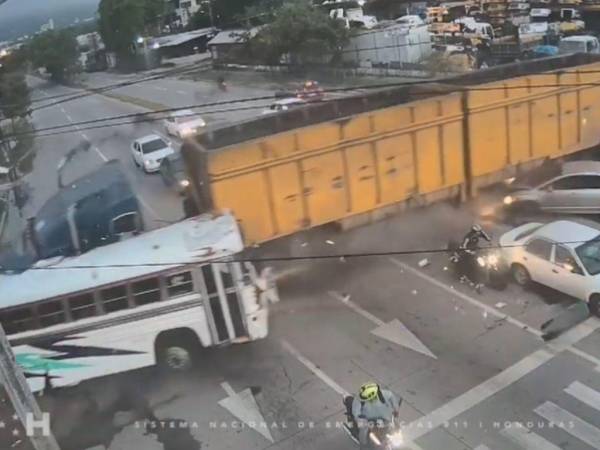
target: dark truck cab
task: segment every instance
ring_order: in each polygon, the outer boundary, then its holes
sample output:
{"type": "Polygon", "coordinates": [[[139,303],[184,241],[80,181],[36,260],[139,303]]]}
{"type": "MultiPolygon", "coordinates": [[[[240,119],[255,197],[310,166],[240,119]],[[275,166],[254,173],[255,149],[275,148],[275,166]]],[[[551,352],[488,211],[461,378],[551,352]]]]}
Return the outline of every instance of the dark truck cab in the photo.
{"type": "Polygon", "coordinates": [[[36,254],[36,259],[45,259],[60,256],[70,256],[86,252],[96,247],[112,243],[142,231],[144,227],[138,200],[118,161],[111,160],[95,171],[87,174],[63,187],[42,206],[35,217],[29,219],[27,233],[36,254]]]}

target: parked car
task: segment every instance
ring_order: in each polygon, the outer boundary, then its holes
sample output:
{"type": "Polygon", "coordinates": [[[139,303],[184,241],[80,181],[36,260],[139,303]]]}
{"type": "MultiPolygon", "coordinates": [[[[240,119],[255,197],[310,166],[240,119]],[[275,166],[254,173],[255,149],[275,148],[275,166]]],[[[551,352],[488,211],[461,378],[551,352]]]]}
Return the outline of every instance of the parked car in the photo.
{"type": "Polygon", "coordinates": [[[183,195],[190,184],[190,182],[185,171],[184,163],[181,154],[175,153],[164,158],[161,163],[159,171],[165,185],[172,187],[179,193],[183,195]]]}
{"type": "Polygon", "coordinates": [[[262,115],[272,114],[306,105],[306,101],[296,97],[290,97],[292,98],[287,98],[273,102],[270,106],[262,111],[262,115]]]}
{"type": "Polygon", "coordinates": [[[135,140],[132,144],[131,147],[132,156],[135,164],[143,169],[147,173],[159,171],[160,164],[163,158],[175,153],[169,141],[158,135],[152,134],[135,140]]]}
{"type": "Polygon", "coordinates": [[[203,130],[206,125],[205,121],[196,113],[194,111],[187,109],[179,110],[171,113],[164,122],[166,132],[170,135],[176,136],[182,139],[197,134],[203,130]]]}
{"type": "Polygon", "coordinates": [[[590,226],[575,222],[562,220],[546,224],[530,223],[520,226],[502,235],[499,240],[503,256],[510,267],[513,278],[519,285],[526,286],[532,281],[539,283],[589,303],[589,310],[600,317],[600,231],[590,226]]]}
{"type": "Polygon", "coordinates": [[[509,213],[534,212],[541,212],[572,214],[600,214],[600,161],[574,161],[565,163],[559,168],[554,168],[546,173],[552,176],[534,187],[521,185],[514,187],[515,191],[506,196],[503,200],[505,207],[509,213]]]}

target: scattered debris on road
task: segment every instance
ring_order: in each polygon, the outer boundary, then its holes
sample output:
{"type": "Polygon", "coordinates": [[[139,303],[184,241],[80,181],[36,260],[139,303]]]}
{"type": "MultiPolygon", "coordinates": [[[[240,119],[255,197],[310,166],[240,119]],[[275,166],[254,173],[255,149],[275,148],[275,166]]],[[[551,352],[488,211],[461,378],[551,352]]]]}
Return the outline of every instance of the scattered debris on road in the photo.
{"type": "Polygon", "coordinates": [[[423,268],[431,264],[430,263],[430,262],[426,257],[418,262],[418,266],[421,268],[423,268]]]}

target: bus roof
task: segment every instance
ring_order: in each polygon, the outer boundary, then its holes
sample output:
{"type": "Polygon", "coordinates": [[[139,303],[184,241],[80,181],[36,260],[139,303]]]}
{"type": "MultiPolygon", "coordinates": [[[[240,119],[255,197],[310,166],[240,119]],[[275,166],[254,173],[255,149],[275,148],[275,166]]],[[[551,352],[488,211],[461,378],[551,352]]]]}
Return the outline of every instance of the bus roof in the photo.
{"type": "Polygon", "coordinates": [[[204,215],[189,219],[118,242],[97,248],[78,256],[40,261],[30,269],[15,275],[6,274],[0,275],[0,308],[16,306],[85,290],[154,273],[188,263],[208,261],[233,255],[243,249],[243,244],[237,223],[232,215],[227,214],[219,216],[204,215]]]}

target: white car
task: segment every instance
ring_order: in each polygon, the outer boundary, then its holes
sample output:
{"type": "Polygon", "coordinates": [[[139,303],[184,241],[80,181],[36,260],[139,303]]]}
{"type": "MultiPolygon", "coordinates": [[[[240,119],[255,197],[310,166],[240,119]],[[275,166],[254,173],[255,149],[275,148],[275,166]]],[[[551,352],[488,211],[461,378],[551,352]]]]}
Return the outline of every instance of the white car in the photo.
{"type": "Polygon", "coordinates": [[[306,105],[307,102],[305,100],[295,97],[291,97],[289,98],[282,99],[273,103],[267,108],[262,111],[263,115],[273,114],[306,105]]]}
{"type": "Polygon", "coordinates": [[[502,235],[499,241],[503,256],[510,266],[514,281],[525,287],[531,280],[589,303],[589,310],[600,317],[600,230],[575,222],[562,220],[546,224],[536,223],[529,223],[518,227],[502,235]]]}
{"type": "Polygon", "coordinates": [[[200,133],[206,126],[205,121],[194,111],[187,109],[176,111],[170,114],[164,122],[166,132],[170,135],[176,136],[182,139],[200,133]]]}
{"type": "Polygon", "coordinates": [[[143,169],[146,173],[155,172],[159,170],[162,159],[175,153],[175,151],[172,147],[170,142],[164,138],[156,134],[152,134],[135,140],[132,144],[131,147],[132,156],[135,164],[143,169]]]}

